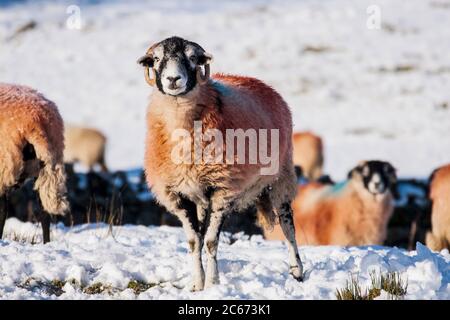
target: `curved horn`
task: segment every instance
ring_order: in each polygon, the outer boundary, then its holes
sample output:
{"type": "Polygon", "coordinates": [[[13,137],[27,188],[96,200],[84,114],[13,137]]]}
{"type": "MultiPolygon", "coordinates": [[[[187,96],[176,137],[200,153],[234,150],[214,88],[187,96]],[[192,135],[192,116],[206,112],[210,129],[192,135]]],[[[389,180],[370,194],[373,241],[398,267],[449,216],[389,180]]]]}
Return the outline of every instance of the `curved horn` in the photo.
{"type": "MultiPolygon", "coordinates": [[[[151,86],[154,86],[156,81],[156,76],[154,68],[151,68],[152,72],[152,78],[150,75],[150,67],[146,66],[144,70],[144,74],[146,82],[151,86]]],[[[154,44],[146,51],[146,54],[152,56],[154,48],[159,45],[159,42],[154,44]]]]}
{"type": "Polygon", "coordinates": [[[154,86],[155,84],[155,70],[152,68],[151,67],[152,73],[153,78],[150,77],[150,69],[147,65],[147,67],[145,67],[144,72],[146,82],[151,86],[154,86]]]}
{"type": "Polygon", "coordinates": [[[205,84],[208,80],[210,76],[210,66],[209,64],[205,64],[204,67],[204,75],[202,74],[202,70],[201,66],[197,66],[197,72],[196,74],[197,80],[201,85],[205,84]]]}

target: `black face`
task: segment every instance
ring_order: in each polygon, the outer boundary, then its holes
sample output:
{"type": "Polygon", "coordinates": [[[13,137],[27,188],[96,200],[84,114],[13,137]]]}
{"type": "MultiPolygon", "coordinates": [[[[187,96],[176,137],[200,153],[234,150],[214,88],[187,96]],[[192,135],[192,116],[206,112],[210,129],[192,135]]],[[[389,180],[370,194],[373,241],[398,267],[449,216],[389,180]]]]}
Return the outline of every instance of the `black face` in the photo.
{"type": "Polygon", "coordinates": [[[367,161],[361,164],[352,170],[349,174],[349,178],[352,178],[356,176],[359,176],[366,190],[373,194],[382,194],[389,190],[396,196],[396,184],[397,180],[396,173],[394,167],[390,163],[382,161],[372,160],[374,161],[367,161]]]}
{"type": "Polygon", "coordinates": [[[154,69],[156,84],[160,92],[174,96],[182,95],[192,90],[197,85],[197,68],[210,62],[212,56],[206,53],[201,46],[193,42],[188,41],[178,37],[171,37],[160,42],[154,45],[145,56],[141,58],[138,62],[143,65],[154,69]]]}

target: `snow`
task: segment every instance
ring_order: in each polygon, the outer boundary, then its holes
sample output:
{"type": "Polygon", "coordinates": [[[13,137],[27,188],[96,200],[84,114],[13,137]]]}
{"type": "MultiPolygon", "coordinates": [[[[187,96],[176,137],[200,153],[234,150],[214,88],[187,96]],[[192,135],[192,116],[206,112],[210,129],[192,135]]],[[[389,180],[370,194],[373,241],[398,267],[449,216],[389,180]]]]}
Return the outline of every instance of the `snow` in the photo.
{"type": "Polygon", "coordinates": [[[275,87],[289,103],[293,112],[295,129],[311,129],[324,137],[325,144],[326,170],[334,179],[342,179],[351,168],[362,159],[381,158],[392,162],[402,177],[427,177],[433,169],[449,161],[450,137],[450,107],[441,107],[450,104],[450,29],[448,25],[450,10],[436,4],[436,0],[350,0],[302,1],[284,0],[216,1],[210,0],[126,1],[48,1],[38,0],[2,5],[0,12],[0,81],[28,84],[37,88],[57,102],[65,121],[99,127],[109,138],[107,161],[114,170],[141,166],[143,161],[146,100],[151,90],[144,81],[142,68],[135,63],[150,44],[172,35],[178,35],[198,42],[214,55],[213,71],[243,74],[258,77],[275,87]],[[67,29],[67,7],[75,2],[81,8],[82,30],[67,29]],[[379,5],[382,29],[367,29],[366,23],[369,16],[366,11],[369,5],[379,5]],[[15,29],[34,19],[38,24],[37,28],[9,40],[15,29]],[[410,66],[414,69],[406,73],[389,71],[402,66],[410,66]],[[310,52],[312,47],[326,49],[319,53],[310,52]]]}
{"type": "MultiPolygon", "coordinates": [[[[250,75],[262,79],[277,89],[291,106],[295,129],[315,131],[325,139],[325,171],[337,180],[344,178],[349,169],[363,159],[378,158],[392,161],[400,176],[426,178],[433,169],[449,161],[450,139],[450,29],[448,25],[450,10],[434,4],[445,0],[335,0],[313,1],[276,0],[222,1],[205,0],[127,1],[0,1],[0,81],[25,84],[37,88],[57,103],[66,122],[99,127],[108,137],[107,162],[112,169],[126,169],[143,166],[146,100],[151,90],[144,81],[142,69],[135,62],[151,44],[174,34],[196,41],[215,56],[212,71],[250,75]],[[380,6],[383,29],[373,30],[366,28],[367,7],[373,4],[380,6]],[[67,7],[74,3],[80,6],[83,27],[80,31],[67,28],[67,7]],[[31,20],[37,21],[37,28],[11,38],[15,30],[31,20]],[[412,71],[392,72],[400,66],[410,66],[412,71]]],[[[287,247],[281,242],[266,242],[259,236],[222,234],[218,257],[222,284],[202,292],[192,293],[187,290],[190,274],[186,243],[180,228],[132,226],[110,228],[103,224],[82,225],[73,227],[52,226],[52,243],[42,246],[39,226],[9,218],[6,227],[6,239],[0,241],[0,297],[7,299],[291,299],[334,299],[336,289],[343,287],[352,274],[357,274],[363,284],[370,284],[370,271],[399,271],[408,281],[407,299],[450,299],[450,256],[447,250],[435,254],[418,243],[417,252],[385,247],[301,247],[300,252],[307,272],[305,283],[299,283],[288,276],[287,247]],[[138,295],[126,287],[131,280],[157,284],[138,295]],[[84,293],[83,288],[100,282],[110,289],[97,295],[84,293]],[[67,281],[58,297],[45,285],[56,280],[67,281]]]]}
{"type": "MultiPolygon", "coordinates": [[[[343,288],[352,275],[356,275],[363,287],[370,286],[370,272],[382,272],[397,271],[408,285],[408,292],[404,299],[450,299],[450,256],[448,249],[436,254],[419,243],[416,251],[406,251],[401,249],[376,246],[362,247],[348,247],[326,246],[320,247],[300,246],[300,254],[306,270],[306,277],[303,283],[298,282],[288,275],[287,246],[281,241],[266,242],[261,236],[231,235],[227,233],[221,235],[218,257],[221,284],[201,292],[189,292],[190,272],[190,260],[182,228],[131,226],[113,227],[112,232],[106,224],[83,225],[67,228],[60,224],[52,227],[53,241],[45,245],[40,243],[40,226],[10,218],[6,225],[6,239],[0,241],[0,296],[4,299],[335,299],[335,290],[343,288]],[[156,285],[139,294],[126,287],[131,280],[135,280],[156,285]],[[45,285],[29,285],[33,283],[46,284],[56,280],[66,281],[59,296],[48,290],[45,285]],[[99,294],[87,294],[82,289],[101,282],[108,290],[99,294]],[[32,245],[22,240],[34,236],[36,244],[32,245]]],[[[389,298],[384,294],[378,298],[389,298]]]]}

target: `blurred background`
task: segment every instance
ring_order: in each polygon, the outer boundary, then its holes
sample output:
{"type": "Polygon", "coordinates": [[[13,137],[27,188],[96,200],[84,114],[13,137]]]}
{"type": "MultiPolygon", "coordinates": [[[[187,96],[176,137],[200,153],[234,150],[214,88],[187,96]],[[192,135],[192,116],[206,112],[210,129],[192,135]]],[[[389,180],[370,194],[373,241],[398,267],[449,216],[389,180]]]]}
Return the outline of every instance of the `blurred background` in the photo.
{"type": "MultiPolygon", "coordinates": [[[[125,1],[104,0],[80,1],[0,1],[0,81],[33,86],[56,102],[66,123],[96,128],[107,138],[105,161],[109,168],[123,178],[118,185],[134,176],[136,184],[143,183],[140,168],[143,162],[146,106],[151,89],[144,81],[143,70],[136,62],[151,44],[174,34],[197,42],[214,55],[212,71],[253,76],[265,81],[281,93],[292,109],[295,131],[311,130],[323,139],[325,160],[323,171],[335,180],[343,180],[351,169],[362,159],[382,159],[392,163],[401,178],[426,180],[434,169],[448,162],[450,157],[450,0],[307,0],[297,1],[285,0],[215,1],[211,0],[125,1]],[[125,179],[122,170],[130,173],[125,179]]],[[[426,187],[423,182],[418,193],[425,198],[426,187]]],[[[114,193],[110,189],[104,207],[114,193]]],[[[84,201],[79,210],[86,210],[84,201]]]]}
{"type": "Polygon", "coordinates": [[[126,1],[101,0],[83,1],[0,1],[0,81],[25,84],[37,88],[57,103],[66,122],[98,128],[108,137],[109,143],[106,153],[106,161],[112,170],[141,167],[143,160],[146,104],[151,88],[146,85],[142,70],[136,62],[150,44],[175,34],[197,42],[215,56],[211,71],[249,75],[262,79],[278,90],[290,105],[294,116],[294,125],[296,130],[311,130],[323,138],[326,158],[324,171],[340,180],[361,159],[379,158],[390,161],[404,177],[427,177],[432,169],[449,161],[450,141],[450,1],[446,0],[344,0],[294,1],[284,0],[214,1],[210,0],[126,1]],[[380,28],[367,27],[374,17],[371,4],[379,8],[380,28]]]}

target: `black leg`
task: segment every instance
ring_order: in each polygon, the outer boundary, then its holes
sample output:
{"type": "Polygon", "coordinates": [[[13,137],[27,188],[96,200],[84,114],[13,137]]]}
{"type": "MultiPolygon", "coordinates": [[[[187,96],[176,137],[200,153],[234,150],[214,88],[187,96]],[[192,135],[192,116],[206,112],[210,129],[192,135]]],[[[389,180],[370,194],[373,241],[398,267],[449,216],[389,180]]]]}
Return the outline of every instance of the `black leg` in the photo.
{"type": "Polygon", "coordinates": [[[0,240],[2,239],[4,227],[7,216],[7,196],[5,195],[1,196],[0,197],[0,240]]]}
{"type": "Polygon", "coordinates": [[[50,242],[50,215],[44,211],[42,211],[41,214],[41,223],[43,231],[43,242],[44,244],[50,242]]]}
{"type": "Polygon", "coordinates": [[[38,215],[37,215],[42,227],[43,233],[43,243],[45,244],[49,242],[50,242],[50,215],[44,210],[40,201],[40,199],[38,199],[38,215]]]}

